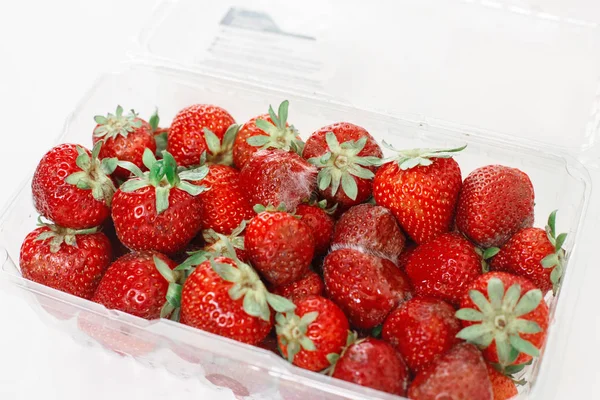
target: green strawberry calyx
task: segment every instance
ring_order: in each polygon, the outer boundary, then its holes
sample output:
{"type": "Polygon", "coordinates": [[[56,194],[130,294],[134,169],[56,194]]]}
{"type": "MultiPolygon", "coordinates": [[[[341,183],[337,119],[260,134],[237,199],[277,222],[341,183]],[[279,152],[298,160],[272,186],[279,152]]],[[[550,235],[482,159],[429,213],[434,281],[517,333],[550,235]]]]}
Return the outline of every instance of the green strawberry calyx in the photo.
{"type": "Polygon", "coordinates": [[[78,154],[76,161],[76,165],[82,170],[73,173],[65,178],[65,182],[84,190],[91,190],[94,198],[98,201],[104,202],[107,206],[111,206],[113,194],[117,191],[114,183],[110,176],[121,163],[117,158],[109,158],[99,159],[99,154],[104,141],[100,140],[94,146],[90,156],[85,148],[78,146],[76,147],[78,154]]]}
{"type": "Polygon", "coordinates": [[[335,196],[341,186],[344,193],[352,200],[356,200],[358,193],[358,187],[355,179],[358,178],[369,180],[373,179],[375,175],[370,169],[363,167],[372,167],[381,165],[381,158],[374,156],[360,156],[358,155],[364,148],[367,142],[366,135],[356,141],[350,140],[340,144],[337,138],[333,132],[327,132],[325,138],[329,151],[321,156],[308,159],[307,161],[320,169],[317,178],[318,186],[321,191],[331,187],[331,195],[335,196]]]}
{"type": "Polygon", "coordinates": [[[533,289],[521,296],[521,288],[520,284],[514,284],[505,292],[504,283],[496,277],[489,279],[487,286],[487,297],[478,290],[471,290],[467,293],[478,309],[464,308],[456,311],[456,317],[464,321],[479,322],[461,330],[456,337],[485,349],[495,340],[499,362],[503,366],[511,366],[522,352],[534,358],[539,356],[539,350],[530,342],[522,338],[519,334],[533,334],[541,332],[541,328],[536,322],[520,318],[536,309],[540,305],[543,296],[540,289],[533,289]]]}
{"type": "Polygon", "coordinates": [[[157,108],[148,121],[155,139],[156,147],[155,154],[157,158],[162,158],[162,152],[167,149],[168,137],[168,129],[160,128],[160,118],[158,114],[158,110],[157,108]]]}
{"type": "Polygon", "coordinates": [[[458,148],[446,149],[433,149],[421,148],[405,150],[399,150],[384,141],[382,143],[385,148],[386,148],[399,154],[390,158],[388,160],[397,162],[401,170],[407,170],[419,166],[428,166],[434,164],[432,159],[439,158],[451,158],[458,153],[464,150],[467,146],[466,144],[458,148]]]}
{"type": "Polygon", "coordinates": [[[289,103],[286,99],[280,104],[277,115],[270,104],[269,109],[269,115],[272,123],[266,120],[258,118],[255,122],[256,126],[268,135],[258,135],[247,138],[246,142],[252,146],[257,147],[263,150],[271,148],[280,149],[287,151],[293,151],[300,155],[304,148],[304,142],[298,136],[298,131],[293,125],[287,126],[288,111],[289,103]]]}
{"type": "Polygon", "coordinates": [[[550,214],[546,228],[547,235],[548,239],[555,249],[554,253],[548,255],[540,261],[544,269],[553,268],[550,277],[550,279],[553,285],[553,293],[556,294],[560,285],[560,284],[564,270],[566,259],[566,253],[563,246],[567,238],[567,233],[562,233],[556,236],[556,215],[558,210],[555,210],[550,214]]]}
{"type": "Polygon", "coordinates": [[[346,343],[340,354],[336,353],[329,353],[326,357],[331,366],[320,372],[325,375],[332,376],[334,372],[336,366],[339,359],[343,357],[349,348],[353,345],[358,344],[366,340],[367,339],[358,339],[358,334],[354,331],[348,331],[348,335],[347,338],[346,343]]]}
{"type": "Polygon", "coordinates": [[[124,137],[127,137],[129,133],[141,128],[143,123],[133,109],[128,115],[123,115],[123,108],[119,105],[116,110],[116,114],[109,113],[105,116],[98,115],[94,117],[94,119],[98,125],[94,130],[93,137],[108,139],[114,138],[120,135],[124,137]]]}
{"type": "Polygon", "coordinates": [[[326,199],[324,199],[319,201],[313,200],[309,200],[311,201],[307,202],[308,205],[317,207],[323,210],[326,214],[330,215],[334,215],[338,207],[338,205],[336,202],[333,206],[329,207],[328,208],[328,203],[326,199]]]}
{"type": "Polygon", "coordinates": [[[122,184],[119,190],[128,193],[134,192],[142,188],[152,186],[155,188],[156,200],[156,208],[157,214],[160,214],[169,208],[169,198],[170,190],[176,188],[184,191],[193,196],[196,196],[209,189],[204,186],[193,185],[191,181],[199,181],[205,178],[208,173],[208,166],[203,166],[188,170],[182,170],[178,169],[176,162],[172,155],[168,152],[164,150],[162,159],[158,160],[150,149],[145,149],[143,156],[143,163],[150,171],[144,172],[132,163],[120,161],[118,165],[128,170],[134,174],[134,177],[122,184]]]}
{"type": "Polygon", "coordinates": [[[43,222],[41,216],[38,216],[38,221],[37,226],[49,228],[49,230],[41,233],[35,238],[35,241],[45,241],[49,239],[50,253],[57,253],[60,249],[63,243],[70,246],[77,247],[77,241],[76,236],[81,235],[93,234],[99,232],[99,227],[77,230],[66,228],[50,223],[43,222]]]}
{"type": "Polygon", "coordinates": [[[173,270],[160,258],[155,255],[153,259],[155,266],[158,271],[169,284],[166,296],[166,301],[161,310],[160,317],[163,318],[169,318],[175,321],[179,321],[179,316],[181,304],[181,297],[183,288],[183,284],[187,276],[184,272],[173,270]]]}
{"type": "Polygon", "coordinates": [[[207,128],[203,128],[204,136],[208,150],[202,154],[200,162],[201,165],[208,164],[218,164],[232,166],[233,164],[233,145],[240,128],[238,124],[232,124],[225,133],[222,140],[219,139],[217,135],[207,128]]]}
{"type": "Polygon", "coordinates": [[[488,261],[495,256],[501,251],[501,249],[496,247],[493,247],[483,250],[478,247],[475,247],[475,252],[481,257],[482,273],[486,273],[490,271],[489,265],[488,261]]]}
{"type": "Polygon", "coordinates": [[[301,349],[312,352],[316,350],[315,344],[307,335],[308,327],[317,320],[319,313],[315,311],[307,313],[300,317],[293,312],[283,313],[277,313],[276,318],[276,332],[278,337],[282,344],[287,347],[287,360],[292,363],[296,355],[301,349]]]}

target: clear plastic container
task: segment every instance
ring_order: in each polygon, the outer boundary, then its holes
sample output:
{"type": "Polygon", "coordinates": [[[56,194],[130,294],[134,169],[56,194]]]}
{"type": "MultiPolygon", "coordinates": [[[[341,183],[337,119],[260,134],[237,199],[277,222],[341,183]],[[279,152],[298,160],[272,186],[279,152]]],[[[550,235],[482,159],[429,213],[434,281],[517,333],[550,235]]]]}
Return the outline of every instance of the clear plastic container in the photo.
{"type": "MultiPolygon", "coordinates": [[[[548,297],[552,321],[543,355],[524,373],[529,384],[519,389],[524,398],[551,398],[561,373],[559,360],[564,351],[568,330],[589,256],[585,222],[597,157],[599,125],[597,82],[600,70],[600,31],[596,23],[551,15],[508,3],[423,1],[381,2],[376,9],[365,9],[357,4],[306,2],[288,5],[298,10],[278,9],[276,2],[252,1],[213,4],[190,1],[160,3],[129,61],[100,77],[70,115],[59,141],[90,145],[95,115],[113,109],[117,103],[148,116],[158,106],[162,121],[170,121],[178,110],[193,103],[213,103],[226,108],[240,123],[266,110],[268,105],[290,100],[290,119],[305,138],[319,127],[338,121],[349,121],[364,127],[379,140],[384,139],[399,148],[452,146],[468,143],[468,149],[457,157],[464,176],[477,167],[498,162],[527,171],[536,190],[536,226],[544,226],[548,213],[559,208],[558,230],[569,234],[566,246],[569,260],[560,294],[556,298],[548,297]]],[[[3,214],[0,223],[0,286],[27,300],[48,323],[71,334],[77,341],[102,346],[182,376],[196,376],[208,385],[229,388],[239,397],[298,399],[391,399],[398,398],[293,367],[275,354],[166,320],[146,321],[23,279],[20,275],[18,263],[21,241],[35,226],[37,215],[31,200],[30,182],[25,183],[3,214]]]]}

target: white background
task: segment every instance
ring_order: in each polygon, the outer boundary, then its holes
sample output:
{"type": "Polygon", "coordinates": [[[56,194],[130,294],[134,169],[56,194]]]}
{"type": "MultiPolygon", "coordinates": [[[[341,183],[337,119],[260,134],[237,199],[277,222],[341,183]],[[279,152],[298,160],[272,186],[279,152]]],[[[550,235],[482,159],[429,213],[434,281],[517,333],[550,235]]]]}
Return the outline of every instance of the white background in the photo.
{"type": "MultiPolygon", "coordinates": [[[[0,191],[0,205],[5,203],[20,183],[28,176],[43,153],[52,146],[65,118],[99,73],[125,58],[125,51],[151,12],[151,1],[88,1],[66,0],[41,1],[25,0],[12,1],[2,0],[0,4],[0,122],[0,168],[4,184],[0,191]]],[[[141,367],[133,361],[75,344],[70,338],[46,327],[26,304],[17,298],[0,292],[0,399],[32,399],[91,400],[113,398],[144,399],[175,398],[179,400],[232,398],[230,394],[207,391],[196,380],[180,381],[163,370],[141,367]]],[[[600,279],[600,265],[596,269],[588,268],[585,287],[581,291],[578,313],[573,320],[571,342],[563,360],[553,360],[564,366],[560,389],[555,398],[585,399],[600,398],[600,370],[597,359],[600,355],[600,305],[594,293],[600,279]]],[[[600,7],[597,0],[578,1],[578,10],[585,10],[585,17],[600,22],[600,7]]],[[[560,1],[538,1],[556,6],[560,1]]]]}

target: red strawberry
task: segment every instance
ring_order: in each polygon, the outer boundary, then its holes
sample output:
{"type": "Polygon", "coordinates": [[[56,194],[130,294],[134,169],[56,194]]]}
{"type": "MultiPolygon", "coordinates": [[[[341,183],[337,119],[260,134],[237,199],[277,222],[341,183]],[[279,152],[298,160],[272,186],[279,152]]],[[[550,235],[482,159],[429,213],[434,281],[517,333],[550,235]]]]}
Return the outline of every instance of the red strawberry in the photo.
{"type": "MultiPolygon", "coordinates": [[[[242,342],[255,345],[264,340],[273,326],[273,317],[270,307],[279,312],[287,312],[293,310],[294,305],[288,300],[268,292],[255,271],[248,265],[236,259],[224,257],[219,257],[212,260],[203,262],[193,271],[184,284],[180,302],[180,322],[187,325],[242,342]]],[[[179,305],[175,300],[172,305],[175,307],[179,305]]]]}
{"type": "Polygon", "coordinates": [[[335,364],[332,376],[335,378],[396,395],[405,396],[408,385],[409,372],[403,359],[392,346],[385,342],[372,338],[367,338],[355,342],[345,349],[337,361],[333,358],[335,364]]]}
{"type": "Polygon", "coordinates": [[[133,252],[121,257],[111,264],[101,281],[92,299],[93,301],[101,304],[110,309],[119,310],[143,318],[150,320],[159,318],[161,310],[165,300],[169,283],[161,274],[158,269],[161,263],[171,270],[176,267],[176,263],[160,253],[148,251],[146,252],[133,252]]]}
{"type": "Polygon", "coordinates": [[[319,168],[318,183],[321,195],[331,203],[337,204],[341,210],[345,210],[354,205],[360,204],[369,198],[372,193],[372,181],[376,167],[380,163],[382,155],[381,149],[375,140],[364,128],[348,123],[338,123],[321,128],[313,133],[307,141],[302,155],[311,163],[319,168]]]}
{"type": "Polygon", "coordinates": [[[443,301],[432,298],[415,298],[406,302],[388,316],[383,327],[383,339],[393,345],[403,357],[409,367],[413,372],[417,373],[428,367],[436,358],[450,350],[459,340],[455,337],[461,329],[460,321],[455,317],[455,309],[443,301]]]}
{"type": "Polygon", "coordinates": [[[548,308],[542,297],[542,292],[525,278],[502,272],[493,272],[485,274],[470,284],[461,303],[461,308],[456,315],[462,321],[464,328],[457,337],[478,345],[483,351],[484,356],[489,362],[498,364],[502,367],[525,364],[540,354],[539,350],[544,344],[548,326],[549,313],[548,308]]]}
{"type": "Polygon", "coordinates": [[[205,136],[208,129],[220,139],[223,139],[227,130],[236,123],[232,116],[224,109],[213,105],[201,104],[195,104],[179,111],[173,120],[168,134],[167,145],[167,149],[173,156],[179,165],[187,167],[198,164],[201,156],[208,148],[207,142],[205,136]]]}
{"type": "MultiPolygon", "coordinates": [[[[304,222],[290,214],[279,211],[262,211],[248,223],[245,236],[245,248],[252,264],[263,277],[270,283],[276,286],[288,284],[298,280],[307,273],[314,254],[314,241],[311,230],[304,222]]],[[[262,210],[258,206],[257,211],[262,210]]]]}
{"type": "Polygon", "coordinates": [[[332,242],[332,249],[337,249],[347,247],[355,247],[389,260],[396,264],[404,246],[405,238],[398,225],[396,219],[389,210],[383,207],[370,204],[362,204],[353,207],[343,214],[336,224],[332,242]]]}
{"type": "Polygon", "coordinates": [[[110,263],[112,255],[111,244],[107,237],[95,228],[78,231],[44,223],[40,219],[39,227],[27,235],[21,247],[20,256],[20,267],[23,277],[36,282],[73,295],[88,299],[92,297],[103,275],[110,263]]]}
{"type": "Polygon", "coordinates": [[[34,204],[39,213],[62,227],[74,229],[84,229],[101,225],[109,216],[112,197],[116,189],[109,175],[114,171],[117,165],[117,159],[109,159],[99,160],[98,155],[101,150],[102,143],[98,142],[91,153],[86,149],[74,144],[63,144],[55,147],[45,154],[38,165],[32,180],[32,189],[34,204]]]}
{"type": "Polygon", "coordinates": [[[456,222],[458,230],[479,246],[485,248],[501,246],[521,228],[529,227],[533,225],[534,191],[533,186],[528,176],[520,170],[499,165],[491,165],[475,169],[464,181],[457,208],[456,222]]]}
{"type": "Polygon", "coordinates": [[[295,301],[296,310],[285,314],[278,313],[276,317],[276,331],[282,355],[290,362],[299,367],[313,371],[322,371],[331,364],[327,357],[333,353],[339,354],[346,343],[349,326],[347,318],[339,307],[329,300],[319,296],[312,295],[295,301]]]}
{"type": "Polygon", "coordinates": [[[189,181],[198,181],[204,178],[208,171],[207,166],[190,171],[177,172],[177,165],[169,152],[164,152],[164,159],[157,161],[150,150],[146,150],[144,157],[145,164],[151,171],[142,175],[140,170],[133,169],[136,176],[123,184],[114,196],[112,215],[117,235],[123,244],[134,250],[154,250],[168,254],[173,254],[184,249],[201,228],[202,217],[196,196],[207,188],[193,185],[189,181]]]}
{"type": "MultiPolygon", "coordinates": [[[[147,122],[139,117],[133,110],[128,115],[123,115],[123,108],[118,106],[114,115],[110,113],[105,117],[100,115],[93,117],[97,124],[93,132],[93,143],[95,144],[100,140],[104,141],[100,154],[100,158],[110,158],[114,157],[121,161],[131,162],[139,168],[144,169],[142,157],[145,149],[147,148],[154,152],[156,151],[156,144],[153,131],[151,125],[147,122]]],[[[131,173],[125,169],[118,167],[114,173],[117,178],[127,178],[131,173]]]]}
{"type": "Polygon", "coordinates": [[[546,230],[535,228],[526,228],[519,231],[506,243],[492,260],[489,267],[495,271],[502,271],[526,277],[545,293],[553,289],[556,293],[564,270],[565,252],[562,247],[567,237],[566,233],[556,236],[556,210],[550,216],[546,230]]]}
{"type": "Polygon", "coordinates": [[[408,263],[408,261],[414,252],[416,250],[417,246],[414,242],[410,241],[406,241],[404,248],[401,254],[399,255],[397,265],[403,270],[405,270],[408,263]]]}
{"type": "Polygon", "coordinates": [[[353,249],[348,248],[332,251],[324,260],[324,280],[327,294],[347,315],[352,325],[359,329],[371,329],[382,323],[390,312],[397,306],[411,297],[411,289],[408,279],[404,273],[390,261],[376,256],[353,249]]]}
{"type": "Polygon", "coordinates": [[[256,153],[245,165],[241,172],[240,178],[242,190],[248,194],[251,205],[261,204],[277,206],[284,202],[287,211],[294,211],[299,204],[309,199],[316,186],[316,168],[295,153],[291,153],[280,150],[264,150],[256,153]]]}
{"type": "Polygon", "coordinates": [[[276,335],[270,334],[272,335],[269,335],[260,343],[256,346],[268,351],[269,351],[278,355],[280,355],[279,347],[278,342],[276,335]]]}
{"type": "Polygon", "coordinates": [[[406,266],[406,272],[414,285],[416,296],[430,296],[442,299],[455,305],[459,304],[463,295],[472,281],[481,275],[482,265],[482,259],[472,244],[457,233],[446,233],[429,242],[418,246],[411,256],[406,266]]]}
{"type": "Polygon", "coordinates": [[[506,376],[499,372],[493,367],[487,363],[488,374],[490,381],[492,385],[493,393],[493,400],[508,400],[518,395],[518,391],[516,386],[512,379],[506,376]]]}
{"type": "Polygon", "coordinates": [[[228,235],[245,220],[250,220],[255,214],[250,204],[246,193],[241,189],[240,173],[232,167],[224,165],[208,165],[208,174],[204,179],[192,183],[198,185],[203,185],[209,189],[198,196],[201,212],[203,229],[211,229],[221,234],[228,235]]]}
{"type": "Polygon", "coordinates": [[[292,151],[301,155],[304,144],[300,138],[296,129],[287,123],[289,102],[286,100],[280,104],[277,115],[271,106],[269,106],[269,113],[252,118],[241,127],[233,145],[233,159],[236,167],[242,169],[252,157],[254,153],[260,150],[271,149],[281,149],[287,152],[292,151]]]}
{"type": "Polygon", "coordinates": [[[374,180],[373,193],[376,203],[391,210],[403,229],[418,245],[431,240],[440,234],[450,231],[457,201],[462,182],[460,167],[455,160],[451,158],[453,154],[462,151],[465,147],[448,150],[439,150],[419,149],[399,152],[397,160],[385,164],[378,170],[374,180]]]}
{"type": "Polygon", "coordinates": [[[329,214],[330,210],[325,209],[326,205],[326,201],[322,201],[315,204],[301,204],[297,206],[295,214],[301,217],[301,220],[311,228],[315,242],[315,255],[324,255],[328,250],[330,245],[335,223],[333,217],[329,214]]]}
{"type": "Polygon", "coordinates": [[[276,287],[271,292],[294,301],[298,300],[301,298],[311,295],[316,295],[321,296],[324,291],[324,284],[320,276],[316,273],[310,270],[308,273],[298,280],[288,284],[276,287]]]}
{"type": "Polygon", "coordinates": [[[447,353],[434,362],[429,368],[417,375],[409,390],[408,397],[415,400],[439,400],[443,399],[454,400],[493,400],[492,387],[484,361],[479,350],[470,344],[461,343],[457,345],[447,353]]]}

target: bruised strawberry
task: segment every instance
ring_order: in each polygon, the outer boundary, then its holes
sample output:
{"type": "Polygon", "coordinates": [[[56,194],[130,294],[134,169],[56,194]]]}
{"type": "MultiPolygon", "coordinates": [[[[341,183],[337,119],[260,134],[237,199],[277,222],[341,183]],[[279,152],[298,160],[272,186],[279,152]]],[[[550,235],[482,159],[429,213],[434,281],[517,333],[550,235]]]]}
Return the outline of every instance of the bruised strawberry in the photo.
{"type": "Polygon", "coordinates": [[[271,292],[294,301],[298,300],[301,298],[313,295],[321,296],[324,291],[324,284],[320,276],[316,273],[310,270],[308,273],[298,280],[288,284],[276,287],[271,292]]]}
{"type": "MultiPolygon", "coordinates": [[[[156,151],[156,144],[153,131],[151,125],[146,121],[140,118],[132,109],[128,115],[123,115],[123,108],[118,106],[115,114],[109,113],[106,117],[100,115],[93,117],[97,124],[93,132],[93,143],[95,144],[101,140],[105,142],[99,154],[100,158],[109,158],[114,157],[121,161],[131,162],[139,168],[144,170],[143,159],[143,154],[146,148],[154,152],[156,151]]],[[[114,176],[120,178],[127,178],[131,173],[127,170],[119,167],[114,171],[114,176]]]]}
{"type": "Polygon", "coordinates": [[[512,379],[497,371],[494,367],[487,363],[488,376],[492,385],[493,393],[493,400],[508,400],[518,395],[518,391],[516,386],[512,379]]]}
{"type": "Polygon", "coordinates": [[[287,152],[292,151],[301,155],[304,144],[300,138],[298,132],[292,124],[291,126],[287,123],[289,102],[286,100],[280,104],[277,115],[271,106],[269,106],[269,113],[252,118],[241,127],[233,145],[233,158],[235,166],[239,169],[243,168],[256,152],[260,150],[273,149],[280,149],[287,152]]]}
{"type": "Polygon", "coordinates": [[[443,233],[450,231],[454,215],[456,205],[462,182],[461,172],[458,163],[451,157],[456,153],[462,151],[466,146],[449,150],[418,149],[414,150],[398,151],[384,142],[385,146],[399,153],[397,159],[387,163],[379,168],[374,180],[373,193],[376,203],[391,210],[405,232],[418,244],[428,242],[443,233]]]}
{"type": "Polygon", "coordinates": [[[109,265],[112,257],[111,244],[107,237],[96,228],[81,230],[74,230],[40,222],[39,227],[27,235],[21,247],[20,256],[20,267],[23,277],[36,282],[73,295],[88,299],[92,297],[102,277],[109,265]]]}
{"type": "Polygon", "coordinates": [[[405,274],[390,261],[355,249],[348,248],[332,251],[324,260],[324,280],[327,294],[347,315],[352,325],[359,329],[371,329],[381,324],[392,310],[411,297],[411,287],[405,274]]]}
{"type": "Polygon", "coordinates": [[[337,249],[347,247],[359,248],[365,251],[387,259],[397,264],[399,254],[401,253],[405,242],[405,238],[398,225],[396,219],[389,210],[383,207],[370,204],[362,204],[353,207],[343,214],[336,224],[332,242],[332,249],[337,249]]]}
{"type": "Polygon", "coordinates": [[[241,189],[247,194],[252,207],[258,204],[277,206],[283,203],[288,212],[294,211],[298,205],[305,201],[309,200],[316,186],[316,168],[296,154],[280,150],[262,150],[255,153],[253,157],[246,163],[240,174],[241,189]]]}
{"type": "Polygon", "coordinates": [[[318,185],[321,195],[332,204],[337,204],[341,210],[345,210],[352,206],[362,203],[372,195],[372,182],[376,168],[380,163],[382,155],[381,149],[373,137],[362,127],[347,122],[343,122],[324,127],[313,133],[307,141],[302,155],[312,164],[319,168],[318,185]]]}
{"type": "Polygon", "coordinates": [[[301,217],[301,220],[311,228],[315,242],[315,255],[323,255],[328,251],[331,241],[335,223],[333,217],[329,214],[329,210],[325,209],[326,205],[326,201],[322,201],[315,204],[301,204],[297,206],[295,214],[301,217]]]}
{"type": "Polygon", "coordinates": [[[214,134],[219,140],[224,138],[226,131],[236,122],[233,118],[227,111],[220,107],[206,104],[195,104],[179,111],[173,120],[168,133],[167,145],[167,149],[172,155],[178,164],[185,167],[193,166],[198,164],[202,154],[208,150],[208,145],[205,137],[207,129],[214,134]]]}
{"type": "Polygon", "coordinates": [[[469,174],[465,180],[458,202],[456,218],[456,224],[459,231],[481,248],[500,247],[521,228],[531,227],[533,223],[534,197],[534,191],[533,186],[528,176],[520,170],[499,165],[490,165],[477,169],[469,174]]]}

